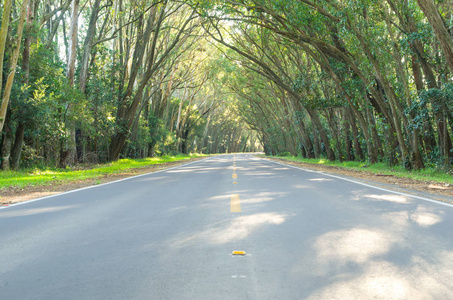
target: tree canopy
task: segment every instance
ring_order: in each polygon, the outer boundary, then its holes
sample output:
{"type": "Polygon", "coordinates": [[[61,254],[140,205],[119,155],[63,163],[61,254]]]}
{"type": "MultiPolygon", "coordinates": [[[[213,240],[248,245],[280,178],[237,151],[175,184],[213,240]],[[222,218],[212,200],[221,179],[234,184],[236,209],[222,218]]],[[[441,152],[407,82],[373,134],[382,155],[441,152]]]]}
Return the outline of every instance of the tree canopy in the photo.
{"type": "Polygon", "coordinates": [[[123,157],[144,157],[162,154],[195,152],[214,153],[264,150],[268,154],[288,153],[310,158],[325,157],[331,160],[355,160],[403,165],[409,170],[432,166],[450,169],[453,162],[453,38],[452,1],[416,0],[366,0],[350,1],[328,0],[221,0],[184,1],[156,0],[125,1],[121,0],[14,1],[6,0],[2,4],[2,26],[0,31],[1,87],[1,163],[3,169],[40,164],[65,166],[69,164],[111,161],[123,157]]]}

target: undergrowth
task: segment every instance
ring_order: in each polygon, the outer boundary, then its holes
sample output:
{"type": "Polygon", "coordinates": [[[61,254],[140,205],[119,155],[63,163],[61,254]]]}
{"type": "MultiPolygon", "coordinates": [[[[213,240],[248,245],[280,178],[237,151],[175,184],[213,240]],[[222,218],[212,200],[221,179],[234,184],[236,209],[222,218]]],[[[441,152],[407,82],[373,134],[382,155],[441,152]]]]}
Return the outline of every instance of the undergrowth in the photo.
{"type": "Polygon", "coordinates": [[[308,159],[299,157],[285,156],[283,157],[278,157],[286,160],[299,162],[329,166],[339,167],[351,170],[356,170],[365,171],[377,174],[390,175],[417,180],[445,183],[453,184],[453,176],[446,172],[436,168],[427,168],[419,170],[410,171],[406,171],[403,166],[389,166],[384,163],[369,164],[365,162],[347,161],[348,162],[330,161],[324,158],[314,159],[308,159]]]}
{"type": "Polygon", "coordinates": [[[44,185],[51,184],[54,182],[74,181],[88,179],[97,179],[109,174],[117,174],[135,168],[143,168],[152,165],[185,160],[195,157],[204,156],[197,154],[186,155],[166,156],[141,159],[123,159],[106,164],[90,166],[61,169],[55,168],[38,168],[16,171],[0,171],[0,189],[9,187],[22,188],[27,186],[44,185]]]}

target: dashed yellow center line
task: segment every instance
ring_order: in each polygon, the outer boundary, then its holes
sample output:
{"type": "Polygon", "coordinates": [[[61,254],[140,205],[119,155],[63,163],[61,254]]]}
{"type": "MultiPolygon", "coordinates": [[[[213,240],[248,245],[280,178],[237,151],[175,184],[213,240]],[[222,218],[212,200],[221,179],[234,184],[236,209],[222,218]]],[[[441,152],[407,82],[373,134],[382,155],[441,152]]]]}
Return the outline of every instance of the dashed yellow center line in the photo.
{"type": "MultiPolygon", "coordinates": [[[[231,197],[230,211],[233,212],[241,212],[241,207],[239,194],[232,194],[231,197]]],[[[238,176],[236,172],[236,158],[237,157],[233,156],[233,175],[232,173],[233,184],[237,184],[237,180],[238,176]]]]}
{"type": "Polygon", "coordinates": [[[241,212],[241,207],[239,194],[232,194],[231,197],[230,212],[241,212]]]}

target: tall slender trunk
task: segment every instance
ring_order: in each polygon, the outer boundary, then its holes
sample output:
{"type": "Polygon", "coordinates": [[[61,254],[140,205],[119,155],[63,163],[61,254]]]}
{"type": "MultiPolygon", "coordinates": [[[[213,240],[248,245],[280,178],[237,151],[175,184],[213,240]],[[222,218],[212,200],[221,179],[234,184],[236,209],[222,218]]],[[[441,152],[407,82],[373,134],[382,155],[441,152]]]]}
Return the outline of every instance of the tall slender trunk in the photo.
{"type": "MultiPolygon", "coordinates": [[[[387,26],[388,31],[392,42],[393,49],[392,54],[395,60],[396,69],[398,77],[402,84],[404,93],[404,98],[408,107],[412,106],[411,92],[410,92],[408,80],[408,75],[405,71],[402,61],[397,42],[393,32],[392,25],[387,9],[384,9],[387,26]]],[[[424,168],[423,160],[420,152],[419,141],[419,130],[415,127],[411,132],[408,128],[409,123],[404,113],[400,108],[400,113],[403,117],[403,123],[405,127],[407,132],[410,136],[411,142],[412,157],[410,157],[412,168],[416,170],[424,168]]],[[[410,116],[413,120],[416,117],[413,111],[410,116]]]]}
{"type": "Polygon", "coordinates": [[[79,88],[84,94],[85,92],[88,75],[89,64],[89,60],[91,52],[96,31],[96,23],[100,9],[100,4],[101,0],[95,0],[92,8],[87,34],[85,38],[83,52],[79,77],[79,88]]]}
{"type": "Polygon", "coordinates": [[[324,144],[327,154],[328,159],[331,161],[335,161],[335,155],[331,147],[331,146],[327,133],[323,127],[319,118],[318,114],[312,110],[307,108],[308,109],[306,109],[311,119],[318,131],[320,135],[321,139],[324,144]]]}
{"type": "MultiPolygon", "coordinates": [[[[74,87],[75,71],[76,59],[78,26],[78,22],[79,0],[72,0],[71,9],[71,17],[70,36],[69,43],[68,64],[67,75],[69,86],[74,87]]],[[[65,119],[65,127],[69,134],[69,139],[62,138],[60,142],[60,147],[59,168],[66,168],[69,161],[72,157],[73,162],[75,161],[73,156],[76,154],[75,143],[75,124],[68,124],[65,119]]],[[[67,112],[64,114],[70,113],[71,107],[68,107],[67,112]]]]}
{"type": "Polygon", "coordinates": [[[20,161],[24,139],[25,127],[26,129],[25,123],[21,122],[19,122],[19,124],[16,129],[15,136],[14,145],[11,152],[11,159],[10,157],[11,164],[11,168],[15,170],[19,169],[20,163],[20,161]]]}
{"type": "MultiPolygon", "coordinates": [[[[30,62],[30,48],[32,40],[32,28],[34,19],[35,9],[35,0],[30,0],[28,8],[26,26],[26,35],[24,41],[24,46],[22,54],[22,69],[23,75],[22,84],[26,86],[30,85],[29,84],[30,62]]],[[[24,118],[28,118],[25,116],[20,116],[19,124],[16,129],[14,143],[11,154],[11,168],[17,170],[20,166],[20,160],[23,146],[24,142],[24,136],[26,125],[24,118]]],[[[28,98],[29,97],[28,90],[25,93],[25,97],[28,98]]]]}
{"type": "Polygon", "coordinates": [[[433,29],[436,36],[439,41],[448,65],[451,71],[453,71],[453,41],[437,8],[433,0],[417,0],[419,6],[427,18],[433,29]]]}
{"type": "MultiPolygon", "coordinates": [[[[3,66],[4,56],[8,34],[9,25],[12,5],[12,1],[10,0],[5,0],[3,5],[2,20],[0,31],[0,87],[0,100],[1,98],[2,93],[3,75],[3,66]]],[[[4,123],[2,121],[4,117],[5,119],[6,114],[5,112],[5,115],[0,115],[0,132],[2,131],[2,127],[4,123]]]]}
{"type": "Polygon", "coordinates": [[[68,63],[67,76],[69,85],[72,86],[74,85],[75,72],[77,44],[78,22],[79,0],[72,0],[71,9],[71,20],[70,33],[69,46],[68,63]]]}
{"type": "MultiPolygon", "coordinates": [[[[22,37],[23,30],[27,11],[28,0],[24,0],[22,3],[18,26],[17,27],[17,33],[16,39],[14,43],[14,48],[10,62],[10,68],[3,93],[2,102],[0,108],[0,132],[2,131],[5,119],[7,112],[11,92],[17,65],[22,37]]],[[[0,31],[0,46],[2,48],[3,38],[3,34],[6,40],[6,32],[5,35],[2,30],[8,30],[7,26],[9,21],[9,16],[5,22],[5,27],[3,27],[3,20],[2,23],[2,27],[0,31]]],[[[9,0],[5,0],[5,7],[4,11],[7,12],[8,11],[7,7],[9,0]]],[[[0,64],[3,64],[3,57],[0,57],[1,59],[0,64]]],[[[0,51],[5,51],[4,50],[4,44],[3,46],[3,50],[0,48],[0,51]]],[[[3,56],[3,53],[0,53],[0,56],[3,56]]],[[[1,94],[1,87],[0,92],[1,94]]]]}
{"type": "Polygon", "coordinates": [[[10,162],[11,148],[13,136],[12,131],[9,125],[10,121],[10,113],[8,113],[6,117],[4,129],[2,137],[0,140],[2,142],[0,145],[1,149],[1,158],[0,165],[2,170],[9,170],[10,168],[10,162]]]}
{"type": "Polygon", "coordinates": [[[321,147],[319,139],[319,134],[316,129],[316,125],[315,127],[313,123],[312,125],[312,127],[314,150],[314,154],[315,158],[319,158],[321,154],[321,147]]]}
{"type": "MultiPolygon", "coordinates": [[[[346,114],[350,121],[353,138],[354,147],[355,151],[355,156],[357,157],[358,156],[361,160],[365,160],[365,156],[364,154],[358,138],[359,134],[359,131],[357,127],[356,121],[353,114],[352,110],[348,107],[346,114]]],[[[376,159],[377,161],[377,156],[376,159]]]]}

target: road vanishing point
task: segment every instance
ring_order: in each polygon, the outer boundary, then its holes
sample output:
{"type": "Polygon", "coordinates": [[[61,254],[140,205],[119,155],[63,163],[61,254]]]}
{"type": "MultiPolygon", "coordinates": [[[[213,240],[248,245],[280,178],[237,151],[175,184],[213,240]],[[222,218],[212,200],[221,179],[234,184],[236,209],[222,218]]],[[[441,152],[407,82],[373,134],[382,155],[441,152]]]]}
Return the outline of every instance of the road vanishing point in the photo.
{"type": "Polygon", "coordinates": [[[62,194],[0,209],[0,299],[304,299],[453,299],[453,205],[391,191],[345,178],[284,165],[248,154],[232,154],[212,157],[167,170],[62,194]]]}

